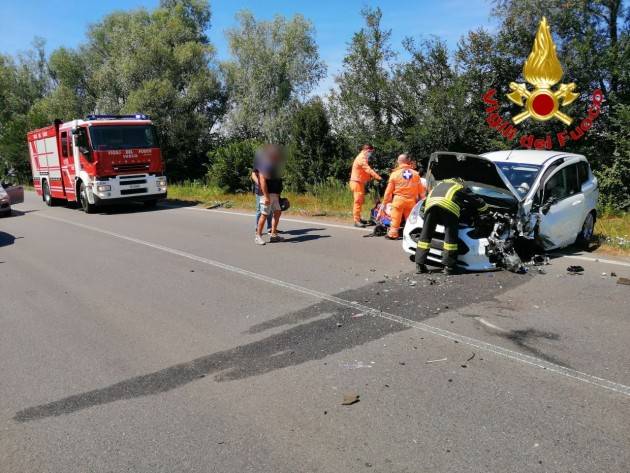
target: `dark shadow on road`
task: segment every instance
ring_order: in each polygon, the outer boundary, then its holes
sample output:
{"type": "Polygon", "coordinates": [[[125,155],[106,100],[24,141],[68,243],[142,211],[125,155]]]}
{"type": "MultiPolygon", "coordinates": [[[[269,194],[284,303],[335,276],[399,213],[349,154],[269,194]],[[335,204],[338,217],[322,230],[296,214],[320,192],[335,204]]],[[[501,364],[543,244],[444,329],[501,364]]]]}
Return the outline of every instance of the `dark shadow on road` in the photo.
{"type": "MultiPolygon", "coordinates": [[[[131,378],[103,388],[77,394],[49,403],[24,409],[15,414],[14,420],[24,422],[68,414],[108,403],[167,392],[209,375],[219,382],[243,379],[316,360],[377,340],[392,333],[409,329],[405,326],[384,318],[367,315],[356,317],[358,310],[327,301],[323,301],[303,309],[251,327],[250,333],[257,333],[283,326],[290,326],[281,332],[272,334],[263,339],[227,350],[214,353],[151,373],[131,378]]],[[[500,285],[484,283],[481,278],[440,278],[437,283],[430,284],[416,283],[417,287],[410,288],[407,275],[341,293],[336,296],[350,302],[356,301],[378,310],[386,310],[414,320],[423,320],[437,316],[436,309],[443,306],[445,297],[453,296],[449,303],[454,308],[466,305],[473,300],[489,300],[517,285],[524,283],[528,279],[505,272],[500,285]],[[391,301],[402,301],[392,308],[391,301]]]]}
{"type": "Polygon", "coordinates": [[[289,243],[298,243],[325,238],[330,238],[330,235],[313,234],[310,232],[324,231],[327,229],[321,228],[302,228],[300,229],[286,230],[281,232],[284,236],[284,242],[289,243]],[[290,237],[285,236],[290,234],[290,237]]]}
{"type": "Polygon", "coordinates": [[[8,246],[13,244],[16,238],[16,237],[8,233],[0,231],[0,247],[8,246]]]}
{"type": "Polygon", "coordinates": [[[35,212],[39,211],[34,209],[28,210],[18,210],[14,208],[13,207],[11,214],[8,215],[0,218],[7,218],[24,216],[24,215],[35,212]]]}

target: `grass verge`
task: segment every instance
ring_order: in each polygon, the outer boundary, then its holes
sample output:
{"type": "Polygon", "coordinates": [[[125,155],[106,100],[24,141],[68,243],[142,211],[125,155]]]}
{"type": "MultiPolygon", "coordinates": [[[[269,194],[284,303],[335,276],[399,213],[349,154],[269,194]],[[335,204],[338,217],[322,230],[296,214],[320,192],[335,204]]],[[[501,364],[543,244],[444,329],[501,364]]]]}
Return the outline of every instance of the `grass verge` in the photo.
{"type": "MultiPolygon", "coordinates": [[[[350,222],[352,217],[352,197],[351,193],[345,184],[333,181],[314,186],[306,194],[288,193],[282,194],[291,201],[291,207],[287,214],[312,217],[329,217],[350,222]]],[[[229,194],[214,186],[195,182],[175,184],[169,186],[169,198],[176,200],[195,202],[207,207],[218,206],[255,211],[255,199],[251,193],[243,193],[229,194]]],[[[630,213],[613,214],[605,213],[599,216],[596,226],[596,239],[602,249],[618,255],[630,256],[630,213]]],[[[366,203],[364,207],[364,218],[366,218],[373,201],[374,196],[366,197],[366,203]]]]}

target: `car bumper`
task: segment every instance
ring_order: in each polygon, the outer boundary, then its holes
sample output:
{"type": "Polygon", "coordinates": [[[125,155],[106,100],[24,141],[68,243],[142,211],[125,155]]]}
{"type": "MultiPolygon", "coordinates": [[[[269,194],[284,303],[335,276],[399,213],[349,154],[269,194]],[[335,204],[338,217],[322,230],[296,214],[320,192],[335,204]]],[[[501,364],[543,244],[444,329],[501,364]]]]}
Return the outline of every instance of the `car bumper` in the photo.
{"type": "Polygon", "coordinates": [[[94,198],[94,204],[99,205],[110,205],[123,203],[130,202],[141,202],[157,200],[166,199],[168,193],[161,193],[163,194],[136,195],[127,197],[111,198],[102,199],[95,195],[94,198]]]}
{"type": "MultiPolygon", "coordinates": [[[[468,234],[472,229],[469,227],[461,227],[458,234],[459,239],[458,244],[460,254],[458,255],[457,264],[460,268],[471,271],[491,271],[497,269],[496,265],[490,262],[486,254],[486,248],[488,244],[487,238],[472,238],[468,234]]],[[[418,240],[423,225],[423,221],[422,217],[418,217],[417,221],[413,224],[409,222],[404,226],[402,245],[405,252],[411,255],[415,255],[418,240]]],[[[436,235],[432,240],[428,258],[429,262],[437,265],[441,265],[444,228],[439,225],[436,228],[436,235]]]]}

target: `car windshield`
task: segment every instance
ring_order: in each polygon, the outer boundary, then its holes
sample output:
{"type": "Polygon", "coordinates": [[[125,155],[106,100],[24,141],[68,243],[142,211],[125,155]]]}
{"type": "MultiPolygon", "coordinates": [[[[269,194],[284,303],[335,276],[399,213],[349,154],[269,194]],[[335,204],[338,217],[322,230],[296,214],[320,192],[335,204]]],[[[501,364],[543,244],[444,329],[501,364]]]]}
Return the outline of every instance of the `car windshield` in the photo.
{"type": "Polygon", "coordinates": [[[518,193],[518,197],[521,198],[525,197],[531,188],[542,166],[508,162],[496,162],[496,164],[518,193]]]}
{"type": "Polygon", "coordinates": [[[109,126],[94,126],[90,127],[90,134],[92,145],[94,150],[109,150],[139,148],[152,148],[158,146],[155,128],[151,125],[113,125],[109,126]]]}
{"type": "Polygon", "coordinates": [[[512,193],[505,189],[499,188],[494,186],[490,186],[486,184],[472,181],[465,181],[468,188],[475,194],[488,199],[506,201],[516,201],[516,200],[512,193]]]}

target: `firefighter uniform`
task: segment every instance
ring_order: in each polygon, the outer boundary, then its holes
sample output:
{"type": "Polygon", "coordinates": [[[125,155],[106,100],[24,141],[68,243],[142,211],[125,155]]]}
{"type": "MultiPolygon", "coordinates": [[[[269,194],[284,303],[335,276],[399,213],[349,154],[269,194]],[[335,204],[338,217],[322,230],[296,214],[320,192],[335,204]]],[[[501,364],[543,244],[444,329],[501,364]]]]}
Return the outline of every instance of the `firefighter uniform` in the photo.
{"type": "Polygon", "coordinates": [[[458,237],[459,219],[462,208],[471,208],[479,212],[485,212],[488,207],[483,199],[473,194],[465,185],[461,179],[447,179],[438,183],[431,191],[425,202],[424,215],[424,223],[420,239],[417,245],[415,260],[419,270],[426,264],[431,242],[437,225],[444,225],[444,238],[442,258],[442,262],[447,270],[455,267],[458,251],[458,237]]]}
{"type": "Polygon", "coordinates": [[[365,197],[365,185],[372,179],[381,180],[382,178],[368,165],[368,157],[370,150],[365,149],[358,154],[353,163],[350,180],[350,188],[353,193],[354,204],[353,205],[353,217],[355,224],[361,223],[361,212],[365,197]]]}
{"type": "Polygon", "coordinates": [[[411,164],[401,164],[391,173],[382,204],[386,205],[391,202],[392,206],[391,215],[391,222],[388,234],[390,238],[398,238],[402,220],[408,218],[413,208],[425,191],[418,172],[413,169],[411,164]]]}

